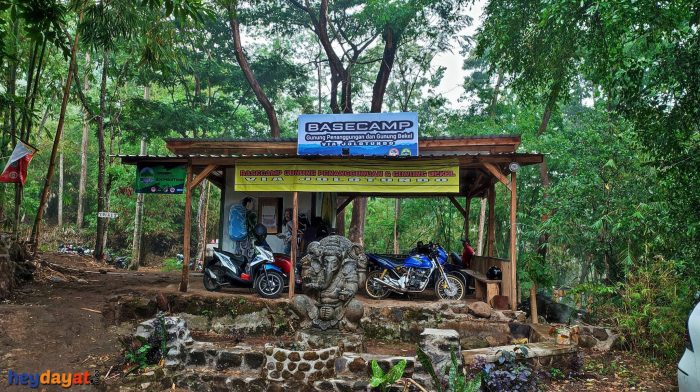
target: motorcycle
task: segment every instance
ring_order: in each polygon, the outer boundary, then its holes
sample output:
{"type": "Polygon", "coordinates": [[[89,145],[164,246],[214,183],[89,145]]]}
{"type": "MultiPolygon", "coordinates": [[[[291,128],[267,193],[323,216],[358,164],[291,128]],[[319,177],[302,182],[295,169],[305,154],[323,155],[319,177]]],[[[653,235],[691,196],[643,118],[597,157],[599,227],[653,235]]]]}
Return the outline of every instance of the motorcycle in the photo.
{"type": "Polygon", "coordinates": [[[418,293],[423,292],[433,280],[435,293],[438,299],[460,300],[464,297],[466,289],[465,281],[459,274],[453,271],[447,272],[446,267],[448,256],[445,250],[437,244],[423,245],[419,244],[409,256],[403,260],[374,254],[367,254],[368,261],[378,267],[368,273],[365,283],[365,290],[369,297],[376,299],[386,298],[391,292],[402,293],[418,293]]]}
{"type": "Polygon", "coordinates": [[[288,272],[291,268],[291,261],[285,260],[281,257],[275,257],[272,252],[260,246],[254,246],[254,257],[250,260],[243,256],[224,251],[218,247],[213,249],[213,258],[206,263],[203,273],[203,279],[204,287],[209,291],[217,291],[223,286],[234,286],[251,287],[261,296],[267,298],[275,298],[280,296],[288,281],[288,272]]]}

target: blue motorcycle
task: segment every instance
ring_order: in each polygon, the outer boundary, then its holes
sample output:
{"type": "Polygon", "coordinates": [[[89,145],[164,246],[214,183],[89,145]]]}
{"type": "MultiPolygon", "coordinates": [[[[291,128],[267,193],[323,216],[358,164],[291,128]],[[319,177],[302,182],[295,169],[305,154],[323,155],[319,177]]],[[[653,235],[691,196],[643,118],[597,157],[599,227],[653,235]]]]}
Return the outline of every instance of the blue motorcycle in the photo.
{"type": "Polygon", "coordinates": [[[419,245],[408,257],[402,260],[374,254],[367,254],[368,260],[376,268],[368,273],[365,283],[365,289],[368,296],[374,299],[384,299],[392,292],[404,294],[409,293],[421,293],[434,281],[434,289],[437,299],[460,300],[464,297],[466,289],[465,280],[455,271],[448,272],[445,267],[448,257],[446,252],[440,245],[432,243],[424,246],[419,245]]]}

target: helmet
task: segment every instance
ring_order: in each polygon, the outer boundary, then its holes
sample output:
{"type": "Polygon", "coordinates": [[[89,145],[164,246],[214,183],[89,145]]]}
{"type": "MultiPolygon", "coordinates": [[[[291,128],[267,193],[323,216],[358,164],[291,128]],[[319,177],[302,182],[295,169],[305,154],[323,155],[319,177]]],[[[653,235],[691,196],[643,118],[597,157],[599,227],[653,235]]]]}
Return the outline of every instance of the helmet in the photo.
{"type": "Polygon", "coordinates": [[[254,228],[254,233],[256,237],[263,237],[267,236],[267,229],[264,225],[260,224],[257,224],[254,228]]]}
{"type": "Polygon", "coordinates": [[[500,268],[496,266],[491,266],[487,272],[486,275],[487,279],[492,280],[501,280],[502,278],[502,272],[500,268]]]}

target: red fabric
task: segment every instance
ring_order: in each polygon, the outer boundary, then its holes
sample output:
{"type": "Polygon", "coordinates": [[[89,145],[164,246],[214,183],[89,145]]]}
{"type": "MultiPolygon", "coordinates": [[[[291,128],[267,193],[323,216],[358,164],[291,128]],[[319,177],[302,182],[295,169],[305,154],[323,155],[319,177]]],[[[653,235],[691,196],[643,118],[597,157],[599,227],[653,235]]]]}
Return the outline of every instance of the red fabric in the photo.
{"type": "Polygon", "coordinates": [[[475,253],[473,249],[469,244],[465,244],[463,250],[461,258],[462,258],[462,262],[465,268],[470,268],[470,264],[472,259],[472,257],[475,253]]]}
{"type": "Polygon", "coordinates": [[[33,155],[29,154],[10,164],[2,174],[0,174],[0,182],[9,183],[20,183],[24,185],[26,178],[27,174],[27,170],[29,163],[32,159],[33,155]]]}

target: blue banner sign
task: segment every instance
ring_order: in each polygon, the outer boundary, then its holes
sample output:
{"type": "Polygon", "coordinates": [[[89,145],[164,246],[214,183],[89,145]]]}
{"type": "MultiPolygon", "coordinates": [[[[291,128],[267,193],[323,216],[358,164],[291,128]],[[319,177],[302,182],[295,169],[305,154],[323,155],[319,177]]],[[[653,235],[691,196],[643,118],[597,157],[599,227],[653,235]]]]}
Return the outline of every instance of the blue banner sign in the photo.
{"type": "Polygon", "coordinates": [[[336,156],[345,155],[358,156],[418,156],[418,115],[414,112],[402,112],[400,113],[369,113],[347,114],[317,114],[301,115],[298,119],[298,155],[313,155],[336,156]]]}

